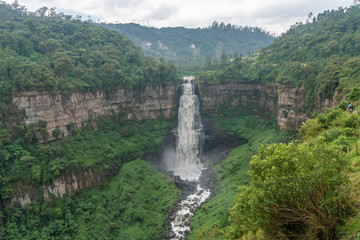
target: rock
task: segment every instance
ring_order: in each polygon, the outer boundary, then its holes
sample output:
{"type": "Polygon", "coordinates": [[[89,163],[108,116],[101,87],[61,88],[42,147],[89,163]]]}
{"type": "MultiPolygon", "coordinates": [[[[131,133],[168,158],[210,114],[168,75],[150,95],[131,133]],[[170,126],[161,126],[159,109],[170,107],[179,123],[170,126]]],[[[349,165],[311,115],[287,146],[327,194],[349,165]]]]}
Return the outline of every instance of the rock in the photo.
{"type": "Polygon", "coordinates": [[[172,232],[169,232],[168,237],[169,238],[174,238],[176,236],[174,232],[170,231],[172,232]]]}
{"type": "Polygon", "coordinates": [[[124,110],[128,113],[124,117],[128,119],[136,118],[144,120],[153,119],[159,116],[170,118],[176,107],[175,101],[177,88],[177,84],[160,85],[162,84],[149,84],[143,89],[136,90],[130,89],[120,88],[112,94],[107,94],[101,90],[94,93],[88,93],[74,92],[68,97],[64,96],[59,93],[54,95],[49,93],[37,91],[22,92],[15,95],[12,100],[15,105],[20,109],[24,109],[27,117],[25,121],[26,124],[35,123],[42,120],[47,122],[47,128],[50,138],[49,140],[53,140],[52,132],[58,125],[64,136],[68,136],[69,132],[66,126],[72,123],[76,128],[80,128],[86,122],[99,116],[109,114],[120,110],[124,110]]]}

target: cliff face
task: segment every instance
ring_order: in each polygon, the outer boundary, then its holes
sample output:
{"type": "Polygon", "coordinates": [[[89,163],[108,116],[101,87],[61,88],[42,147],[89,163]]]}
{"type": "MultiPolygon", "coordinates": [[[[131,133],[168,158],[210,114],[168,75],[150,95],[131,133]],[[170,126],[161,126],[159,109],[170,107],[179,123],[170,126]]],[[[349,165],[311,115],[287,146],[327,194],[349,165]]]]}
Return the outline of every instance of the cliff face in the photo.
{"type": "MultiPolygon", "coordinates": [[[[306,95],[306,89],[303,88],[296,91],[296,88],[283,85],[270,85],[266,86],[262,85],[253,85],[245,84],[227,83],[229,84],[210,85],[200,84],[199,89],[203,112],[215,114],[225,108],[240,106],[255,115],[261,116],[267,113],[272,113],[276,116],[279,126],[283,129],[287,127],[295,127],[295,129],[299,129],[304,121],[310,118],[306,114],[304,106],[306,95]]],[[[315,108],[317,112],[323,112],[339,104],[342,98],[341,94],[336,92],[332,99],[325,99],[317,106],[315,108]]]]}
{"type": "Polygon", "coordinates": [[[264,111],[271,112],[276,111],[276,103],[277,99],[275,87],[271,86],[255,85],[244,84],[228,83],[230,84],[208,85],[203,84],[199,85],[199,89],[202,106],[204,112],[212,113],[216,113],[220,109],[238,106],[242,106],[253,113],[259,115],[263,115],[264,111]]]}
{"type": "MultiPolygon", "coordinates": [[[[145,89],[141,90],[118,89],[115,93],[108,96],[103,92],[99,91],[95,93],[74,93],[68,99],[59,94],[55,95],[37,92],[29,92],[21,93],[13,98],[13,102],[25,110],[27,116],[26,123],[34,123],[40,120],[46,121],[49,136],[58,125],[65,137],[68,133],[66,126],[72,122],[78,129],[86,122],[98,116],[124,110],[128,119],[135,117],[139,119],[151,119],[162,115],[168,118],[176,113],[176,98],[178,86],[174,85],[159,86],[149,84],[145,89]]],[[[301,89],[296,92],[295,88],[287,86],[237,84],[229,83],[230,84],[209,85],[199,84],[198,87],[203,113],[217,114],[227,108],[240,106],[255,115],[263,116],[270,112],[275,115],[281,128],[289,126],[299,128],[308,117],[303,109],[307,90],[301,89]]],[[[71,194],[84,188],[91,187],[104,183],[112,174],[106,173],[94,174],[93,170],[88,170],[79,175],[69,174],[60,176],[47,185],[42,186],[42,192],[30,185],[19,185],[13,189],[15,194],[10,202],[19,202],[22,206],[27,203],[35,203],[40,196],[44,200],[49,200],[53,197],[62,197],[66,194],[71,194]]],[[[318,107],[318,112],[324,111],[338,104],[341,99],[341,93],[335,93],[333,99],[325,99],[318,107]]]]}
{"type": "Polygon", "coordinates": [[[305,98],[305,92],[302,88],[297,95],[296,93],[296,89],[292,87],[286,86],[279,86],[277,90],[278,99],[277,108],[277,121],[280,127],[283,128],[287,126],[291,126],[297,129],[301,126],[301,122],[305,122],[308,118],[304,110],[303,111],[303,106],[305,98]]]}
{"type": "Polygon", "coordinates": [[[49,201],[53,198],[62,198],[66,194],[70,195],[85,188],[89,187],[93,187],[104,183],[111,177],[111,173],[109,172],[98,173],[96,174],[90,169],[80,174],[76,175],[72,174],[68,175],[62,175],[55,179],[49,184],[41,186],[43,190],[41,196],[38,188],[33,187],[32,185],[19,183],[13,190],[15,193],[12,198],[10,202],[13,203],[18,202],[22,207],[26,204],[33,204],[37,202],[39,196],[45,201],[49,201]]]}
{"type": "Polygon", "coordinates": [[[50,95],[52,94],[41,92],[22,92],[13,97],[13,102],[17,105],[19,109],[24,109],[27,117],[25,121],[27,124],[31,123],[35,123],[41,120],[47,122],[47,129],[51,140],[53,139],[52,132],[58,125],[64,137],[68,135],[67,125],[73,123],[75,127],[80,128],[86,122],[99,116],[122,110],[126,112],[128,120],[135,117],[139,119],[152,119],[162,115],[168,118],[175,113],[175,100],[177,88],[175,84],[164,85],[166,86],[148,84],[145,89],[140,90],[136,90],[120,88],[114,93],[108,95],[102,91],[98,91],[94,93],[73,93],[70,97],[66,97],[60,94],[50,95]]]}
{"type": "MultiPolygon", "coordinates": [[[[53,131],[58,125],[64,137],[69,134],[66,126],[73,123],[75,127],[80,128],[85,124],[91,122],[94,118],[114,112],[124,111],[126,119],[131,119],[135,117],[142,120],[152,119],[162,116],[169,118],[176,113],[176,98],[178,86],[174,84],[164,85],[155,85],[148,84],[145,88],[140,90],[124,89],[119,89],[112,94],[108,95],[104,92],[100,91],[93,93],[73,93],[70,97],[66,97],[60,94],[53,95],[42,92],[27,92],[19,93],[13,97],[13,101],[19,109],[24,109],[27,117],[24,122],[28,124],[38,122],[39,120],[47,122],[47,129],[49,133],[50,140],[55,139],[51,136],[53,131]]],[[[62,197],[66,194],[72,194],[87,187],[93,187],[101,184],[108,180],[112,173],[108,172],[100,173],[96,174],[90,169],[76,175],[70,173],[61,175],[50,183],[43,186],[41,192],[38,187],[29,184],[17,183],[13,189],[14,194],[9,203],[19,202],[22,207],[27,203],[36,203],[39,197],[46,201],[50,200],[54,197],[62,197]]]]}

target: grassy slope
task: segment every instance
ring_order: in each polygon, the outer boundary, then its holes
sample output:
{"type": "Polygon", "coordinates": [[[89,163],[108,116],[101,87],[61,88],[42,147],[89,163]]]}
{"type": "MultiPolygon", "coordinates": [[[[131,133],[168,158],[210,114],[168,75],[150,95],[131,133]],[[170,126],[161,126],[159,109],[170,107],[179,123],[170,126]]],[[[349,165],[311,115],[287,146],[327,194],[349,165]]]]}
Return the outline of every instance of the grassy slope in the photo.
{"type": "Polygon", "coordinates": [[[228,225],[228,210],[231,207],[239,185],[248,184],[248,179],[247,172],[249,169],[249,163],[251,156],[255,154],[261,144],[266,144],[278,142],[285,138],[285,133],[280,133],[276,130],[264,120],[259,118],[249,116],[241,117],[227,118],[221,117],[217,118],[220,128],[224,130],[226,133],[239,135],[239,137],[247,139],[248,143],[233,149],[227,158],[220,163],[213,167],[217,177],[218,184],[215,190],[216,195],[203,205],[201,207],[196,213],[191,225],[193,230],[190,232],[189,239],[197,239],[196,235],[197,231],[214,224],[218,224],[223,227],[228,225]]]}

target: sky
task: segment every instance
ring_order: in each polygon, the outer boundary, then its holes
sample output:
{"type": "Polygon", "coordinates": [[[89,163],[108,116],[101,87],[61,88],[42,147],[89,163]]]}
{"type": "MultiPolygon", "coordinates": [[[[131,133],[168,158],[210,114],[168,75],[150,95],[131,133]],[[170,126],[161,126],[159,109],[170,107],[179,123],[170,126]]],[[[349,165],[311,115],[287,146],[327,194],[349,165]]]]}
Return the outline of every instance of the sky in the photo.
{"type": "MultiPolygon", "coordinates": [[[[45,6],[49,8],[55,7],[57,11],[74,16],[81,15],[83,20],[91,19],[95,21],[118,23],[136,22],[142,25],[156,27],[172,27],[183,26],[189,28],[205,27],[211,26],[214,21],[228,23],[240,26],[247,26],[260,27],[262,29],[278,36],[285,32],[293,25],[298,22],[305,22],[309,13],[312,12],[315,16],[322,11],[348,7],[353,4],[354,0],[18,0],[19,4],[25,6],[28,10],[33,11],[41,7],[45,6]]],[[[4,1],[11,4],[15,0],[6,0],[4,1]]]]}

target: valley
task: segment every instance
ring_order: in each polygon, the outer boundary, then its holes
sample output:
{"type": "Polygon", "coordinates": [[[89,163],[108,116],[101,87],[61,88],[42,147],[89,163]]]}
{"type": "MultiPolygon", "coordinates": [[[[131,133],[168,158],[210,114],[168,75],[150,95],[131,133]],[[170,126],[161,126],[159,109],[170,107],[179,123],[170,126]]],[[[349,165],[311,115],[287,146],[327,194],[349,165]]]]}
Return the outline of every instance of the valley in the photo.
{"type": "Polygon", "coordinates": [[[350,7],[323,12],[304,23],[297,23],[276,39],[260,28],[244,27],[214,23],[212,27],[193,29],[178,28],[156,29],[132,25],[95,23],[45,9],[43,16],[16,5],[0,2],[0,220],[0,239],[7,239],[305,239],[357,239],[360,233],[359,216],[359,167],[358,144],[360,137],[360,116],[357,109],[360,105],[359,57],[360,5],[355,2],[350,7]],[[208,50],[195,57],[194,51],[172,54],[185,46],[194,50],[188,39],[166,35],[168,31],[199,40],[195,45],[208,50]],[[150,36],[156,41],[161,38],[169,46],[168,52],[137,47],[150,36]],[[199,41],[210,39],[204,32],[214,36],[227,32],[221,51],[215,42],[199,41]],[[350,102],[355,108],[351,114],[348,110],[350,102]]]}

